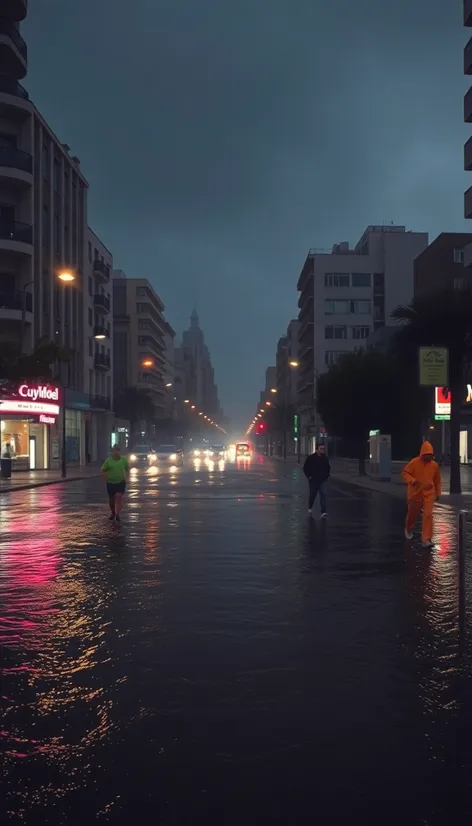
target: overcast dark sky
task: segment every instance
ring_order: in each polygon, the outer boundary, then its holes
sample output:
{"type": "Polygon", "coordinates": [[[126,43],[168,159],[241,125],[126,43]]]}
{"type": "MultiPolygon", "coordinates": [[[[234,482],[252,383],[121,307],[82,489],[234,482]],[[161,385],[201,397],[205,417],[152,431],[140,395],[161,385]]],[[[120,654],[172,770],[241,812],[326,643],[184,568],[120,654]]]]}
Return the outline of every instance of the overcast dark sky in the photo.
{"type": "Polygon", "coordinates": [[[46,0],[33,0],[24,30],[31,51],[27,85],[32,98],[59,137],[79,156],[90,187],[89,222],[114,254],[116,264],[130,276],[148,277],[166,303],[167,316],[180,335],[195,301],[212,355],[223,404],[230,417],[243,423],[251,416],[267,365],[274,363],[276,342],[297,310],[296,282],[308,247],[328,247],[340,240],[356,241],[367,224],[394,221],[434,235],[443,230],[469,230],[463,218],[463,190],[471,183],[462,169],[463,143],[470,132],[462,122],[462,97],[467,85],[462,74],[462,47],[468,36],[462,25],[460,0],[250,0],[46,0]]]}

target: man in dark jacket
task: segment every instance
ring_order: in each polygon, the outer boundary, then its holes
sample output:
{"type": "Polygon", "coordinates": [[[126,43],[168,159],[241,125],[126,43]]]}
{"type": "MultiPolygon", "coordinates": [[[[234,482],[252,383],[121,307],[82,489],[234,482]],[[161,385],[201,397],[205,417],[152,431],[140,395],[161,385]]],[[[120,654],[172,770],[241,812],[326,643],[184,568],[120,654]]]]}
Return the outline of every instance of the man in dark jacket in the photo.
{"type": "Polygon", "coordinates": [[[326,483],[330,475],[330,464],[325,452],[325,445],[321,442],[317,447],[315,452],[307,457],[303,467],[303,471],[309,482],[309,504],[308,509],[311,514],[314,502],[318,493],[320,497],[321,517],[327,519],[327,508],[326,483]]]}

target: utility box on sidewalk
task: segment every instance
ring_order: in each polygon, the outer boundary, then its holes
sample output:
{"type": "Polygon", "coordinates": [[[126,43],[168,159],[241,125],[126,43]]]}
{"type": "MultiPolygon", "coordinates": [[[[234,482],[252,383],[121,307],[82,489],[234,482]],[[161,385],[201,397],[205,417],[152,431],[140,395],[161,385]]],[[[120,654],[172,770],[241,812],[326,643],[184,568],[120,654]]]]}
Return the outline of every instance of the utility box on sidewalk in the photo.
{"type": "Polygon", "coordinates": [[[380,431],[370,431],[369,437],[370,447],[370,478],[380,481],[391,481],[391,435],[380,434],[380,431]]]}
{"type": "Polygon", "coordinates": [[[9,457],[5,457],[0,459],[0,468],[1,478],[6,479],[11,478],[12,472],[12,459],[9,457]]]}

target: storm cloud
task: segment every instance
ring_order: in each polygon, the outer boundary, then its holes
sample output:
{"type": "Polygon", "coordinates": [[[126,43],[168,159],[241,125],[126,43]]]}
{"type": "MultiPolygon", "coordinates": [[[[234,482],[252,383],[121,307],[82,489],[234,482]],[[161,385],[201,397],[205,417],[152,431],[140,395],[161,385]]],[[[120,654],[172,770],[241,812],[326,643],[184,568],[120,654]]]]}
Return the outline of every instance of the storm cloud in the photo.
{"type": "Polygon", "coordinates": [[[267,365],[274,362],[276,342],[297,310],[296,281],[309,246],[329,248],[338,240],[356,241],[367,224],[393,221],[436,235],[439,231],[469,230],[463,218],[463,190],[470,184],[462,168],[462,145],[470,133],[462,122],[462,99],[466,86],[462,73],[462,49],[468,35],[462,27],[461,4],[437,0],[397,0],[395,5],[369,0],[171,0],[37,0],[31,4],[24,29],[31,53],[27,85],[32,98],[57,134],[79,157],[90,185],[89,222],[114,254],[116,265],[132,276],[148,277],[163,298],[170,323],[181,332],[195,302],[213,359],[223,406],[232,419],[244,425],[252,413],[267,365]]]}

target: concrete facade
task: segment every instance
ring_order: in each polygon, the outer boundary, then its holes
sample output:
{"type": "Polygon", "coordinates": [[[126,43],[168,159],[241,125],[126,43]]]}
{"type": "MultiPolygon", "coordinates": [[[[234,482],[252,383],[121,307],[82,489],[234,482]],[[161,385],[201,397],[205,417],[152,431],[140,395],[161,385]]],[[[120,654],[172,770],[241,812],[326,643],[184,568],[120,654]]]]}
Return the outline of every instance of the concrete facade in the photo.
{"type": "Polygon", "coordinates": [[[298,282],[299,298],[299,374],[298,395],[302,436],[317,435],[319,424],[316,412],[316,379],[345,354],[365,345],[369,335],[387,324],[393,310],[399,305],[410,302],[414,289],[414,260],[428,246],[428,233],[407,232],[405,226],[368,226],[353,250],[346,241],[334,246],[331,252],[310,249],[298,282]]]}
{"type": "Polygon", "coordinates": [[[113,270],[113,331],[114,365],[113,379],[115,396],[121,390],[127,387],[136,387],[149,393],[153,402],[156,418],[164,418],[166,405],[165,370],[165,337],[167,330],[167,323],[164,317],[164,304],[147,279],[127,278],[122,270],[113,270]],[[145,365],[146,360],[150,365],[145,365]]]}

